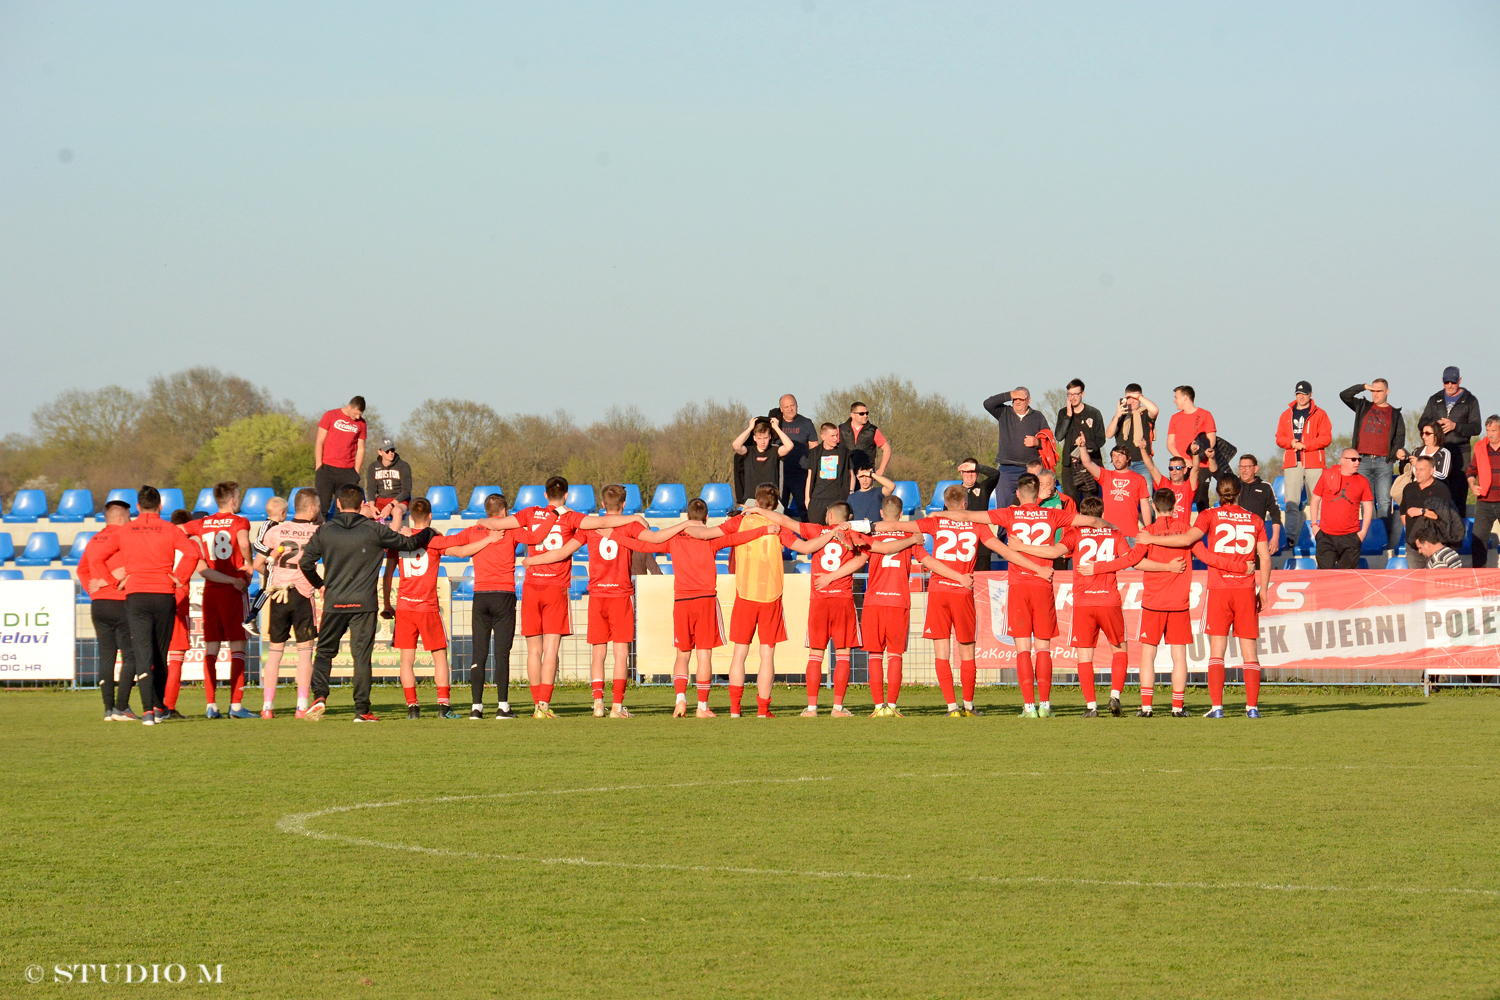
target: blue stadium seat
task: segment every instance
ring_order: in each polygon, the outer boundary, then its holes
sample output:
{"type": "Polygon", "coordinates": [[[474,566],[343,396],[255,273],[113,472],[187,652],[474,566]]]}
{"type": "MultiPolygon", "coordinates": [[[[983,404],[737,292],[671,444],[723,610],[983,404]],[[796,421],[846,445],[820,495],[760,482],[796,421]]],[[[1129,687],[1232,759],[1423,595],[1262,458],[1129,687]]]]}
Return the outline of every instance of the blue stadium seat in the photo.
{"type": "Polygon", "coordinates": [[[3,516],[4,523],[34,523],[47,514],[48,506],[45,491],[38,489],[25,489],[17,491],[13,499],[11,510],[3,516]]]}
{"type": "Polygon", "coordinates": [[[73,576],[67,569],[57,568],[44,569],[40,575],[40,579],[45,580],[73,580],[73,576]]]}
{"type": "Polygon", "coordinates": [[[491,485],[482,485],[474,488],[467,506],[459,513],[460,519],[471,520],[478,520],[487,516],[484,509],[484,501],[491,494],[504,494],[502,487],[491,485]]]}
{"type": "Polygon", "coordinates": [[[18,569],[13,569],[8,568],[4,569],[0,569],[0,580],[21,580],[25,579],[24,573],[18,569]]]}
{"type": "Polygon", "coordinates": [[[17,566],[46,566],[61,556],[57,533],[49,531],[38,531],[30,533],[22,554],[16,557],[15,562],[17,566]]]}
{"type": "Polygon", "coordinates": [[[547,504],[544,485],[526,485],[519,489],[516,496],[512,512],[532,507],[541,507],[547,504]]]}
{"type": "Polygon", "coordinates": [[[80,523],[95,513],[93,499],[90,489],[70,489],[63,492],[56,510],[49,517],[50,521],[60,523],[80,523]]]}
{"type": "Polygon", "coordinates": [[[191,513],[198,515],[212,514],[217,512],[217,505],[214,499],[212,487],[205,487],[200,491],[191,513]]]}
{"type": "Polygon", "coordinates": [[[920,502],[920,487],[916,481],[895,481],[893,491],[893,495],[900,497],[903,503],[903,516],[909,516],[915,512],[920,502]]]}
{"type": "MultiPolygon", "coordinates": [[[[124,501],[130,505],[130,513],[132,517],[137,516],[139,512],[137,503],[138,499],[137,491],[132,488],[116,488],[109,491],[106,497],[105,503],[116,501],[124,501]]],[[[103,520],[102,507],[101,512],[95,517],[99,520],[103,520]]]]}
{"type": "Polygon", "coordinates": [[[700,498],[708,505],[708,517],[720,517],[725,516],[735,507],[735,500],[732,487],[726,483],[705,483],[700,492],[700,498]]]}
{"type": "Polygon", "coordinates": [[[933,554],[935,549],[935,540],[933,535],[925,533],[923,535],[923,544],[927,554],[933,554]]]}
{"type": "Polygon", "coordinates": [[[1366,556],[1383,554],[1387,546],[1388,539],[1385,522],[1379,518],[1374,518],[1371,523],[1365,539],[1361,545],[1361,554],[1366,556]]]}
{"type": "Polygon", "coordinates": [[[589,580],[586,566],[582,567],[575,565],[569,588],[570,599],[579,599],[587,594],[589,580]]]}
{"type": "Polygon", "coordinates": [[[645,512],[646,517],[680,517],[687,504],[686,490],[682,484],[664,483],[656,487],[651,505],[645,512]]]}
{"type": "Polygon", "coordinates": [[[1277,475],[1272,482],[1273,490],[1277,504],[1284,509],[1286,504],[1285,495],[1285,479],[1284,475],[1277,475]]]}
{"type": "Polygon", "coordinates": [[[15,551],[12,537],[9,532],[0,532],[0,563],[8,562],[14,559],[15,551]]]}
{"type": "MultiPolygon", "coordinates": [[[[447,564],[460,563],[466,563],[470,562],[470,557],[450,556],[445,554],[441,556],[441,563],[447,564]]],[[[448,537],[457,534],[469,529],[461,527],[449,528],[445,533],[448,537]]]]}
{"type": "MultiPolygon", "coordinates": [[[[1285,526],[1283,523],[1280,538],[1276,546],[1271,547],[1270,551],[1273,556],[1278,554],[1285,549],[1287,543],[1285,531],[1285,526]]],[[[1268,520],[1265,524],[1265,528],[1268,544],[1270,543],[1276,526],[1268,520]]]]}
{"type": "Polygon", "coordinates": [[[1460,554],[1467,554],[1471,553],[1473,535],[1474,519],[1470,518],[1465,518],[1465,534],[1459,550],[1460,554]]]}
{"type": "Polygon", "coordinates": [[[1297,540],[1294,547],[1294,554],[1298,556],[1309,556],[1315,553],[1315,545],[1310,530],[1310,526],[1304,521],[1301,526],[1297,540]]]}
{"type": "Polygon", "coordinates": [[[172,514],[176,511],[185,508],[185,498],[182,490],[178,488],[161,488],[159,491],[161,500],[160,515],[163,519],[169,520],[172,514]]]}
{"type": "Polygon", "coordinates": [[[287,498],[288,506],[288,517],[294,517],[295,515],[297,498],[300,493],[304,491],[316,496],[316,491],[314,487],[295,487],[289,493],[287,498]]]}
{"type": "Polygon", "coordinates": [[[61,559],[64,566],[75,566],[79,564],[80,558],[90,539],[97,533],[92,531],[84,531],[75,535],[68,553],[61,559]]]}
{"type": "Polygon", "coordinates": [[[1368,559],[1361,557],[1358,561],[1356,568],[1360,570],[1368,570],[1370,567],[1368,559]]]}
{"type": "Polygon", "coordinates": [[[794,574],[810,575],[812,572],[812,567],[810,563],[806,562],[798,562],[794,564],[794,574]]]}
{"type": "Polygon", "coordinates": [[[462,600],[473,601],[474,585],[473,566],[469,565],[465,568],[465,572],[460,581],[453,586],[450,593],[453,600],[462,600]]]}
{"type": "Polygon", "coordinates": [[[246,490],[243,494],[239,514],[249,520],[255,522],[267,520],[266,511],[266,505],[275,494],[271,488],[263,487],[257,487],[246,490]]]}
{"type": "Polygon", "coordinates": [[[458,498],[455,488],[450,485],[433,485],[428,488],[425,495],[432,508],[432,517],[439,520],[453,518],[459,511],[458,498]]]}
{"type": "Polygon", "coordinates": [[[593,486],[586,484],[571,485],[564,504],[571,510],[587,514],[591,513],[598,507],[593,486]]]}
{"type": "MultiPolygon", "coordinates": [[[[642,494],[638,485],[633,483],[622,484],[626,492],[626,498],[622,512],[626,514],[633,514],[640,513],[643,508],[642,494]]],[[[601,506],[597,512],[601,514],[605,513],[601,506]]]]}
{"type": "Polygon", "coordinates": [[[1408,561],[1405,555],[1395,555],[1386,564],[1386,569],[1409,569],[1408,561]]]}
{"type": "Polygon", "coordinates": [[[1405,555],[1406,551],[1406,538],[1405,533],[1404,518],[1398,519],[1398,524],[1396,540],[1393,549],[1395,555],[1405,555]]]}
{"type": "Polygon", "coordinates": [[[945,509],[943,498],[943,493],[948,486],[960,484],[960,480],[941,480],[935,485],[931,500],[925,512],[930,515],[939,512],[945,509]]]}
{"type": "Polygon", "coordinates": [[[1316,559],[1303,556],[1290,558],[1286,562],[1283,568],[1287,570],[1313,570],[1317,569],[1316,559]]]}

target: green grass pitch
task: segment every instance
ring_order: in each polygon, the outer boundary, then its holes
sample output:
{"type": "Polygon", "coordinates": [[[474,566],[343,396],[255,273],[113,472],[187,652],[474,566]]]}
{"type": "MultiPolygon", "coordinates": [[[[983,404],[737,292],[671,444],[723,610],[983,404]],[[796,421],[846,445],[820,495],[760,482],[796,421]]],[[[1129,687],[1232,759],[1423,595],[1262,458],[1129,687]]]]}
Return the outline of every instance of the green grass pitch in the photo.
{"type": "Polygon", "coordinates": [[[188,721],[157,728],[102,723],[96,692],[0,693],[4,867],[0,888],[0,996],[114,995],[127,988],[54,984],[55,964],[183,963],[189,984],[152,990],[257,997],[1497,997],[1500,982],[1500,699],[1485,696],[1267,691],[1264,720],[1080,719],[1076,690],[1062,692],[1060,718],[1017,720],[1015,689],[980,689],[983,719],[940,718],[933,690],[907,689],[905,720],[796,718],[798,691],[777,689],[778,720],[670,720],[670,690],[631,691],[635,721],[589,718],[586,688],[561,690],[559,721],[404,721],[397,687],[376,688],[380,725],[351,726],[348,689],[336,689],[326,721],[204,721],[197,691],[183,693],[188,721]],[[223,986],[196,986],[198,964],[222,965],[223,986]],[[31,965],[47,970],[39,986],[23,981],[31,965]]]}

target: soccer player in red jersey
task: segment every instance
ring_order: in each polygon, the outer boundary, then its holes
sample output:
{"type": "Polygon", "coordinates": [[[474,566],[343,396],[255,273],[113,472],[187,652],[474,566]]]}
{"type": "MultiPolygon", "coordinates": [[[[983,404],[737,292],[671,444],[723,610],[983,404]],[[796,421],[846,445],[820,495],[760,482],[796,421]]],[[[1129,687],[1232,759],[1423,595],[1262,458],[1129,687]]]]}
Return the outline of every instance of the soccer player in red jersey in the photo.
{"type": "MultiPolygon", "coordinates": [[[[105,721],[140,721],[133,713],[115,711],[115,676],[117,657],[122,657],[121,674],[134,677],[134,653],[125,614],[125,595],[119,579],[112,571],[124,568],[118,551],[109,562],[93,560],[90,547],[86,545],[77,567],[77,579],[91,598],[90,613],[97,640],[98,681],[103,699],[105,721]]],[[[130,521],[130,504],[112,499],[104,507],[105,526],[95,537],[113,534],[130,521]]]]}
{"type": "Polygon", "coordinates": [[[654,553],[667,551],[672,557],[674,580],[674,642],[677,652],[674,668],[675,703],[673,717],[686,717],[687,665],[697,655],[697,718],[715,718],[708,701],[712,677],[712,650],[724,644],[723,625],[718,603],[714,554],[718,549],[745,543],[778,531],[774,524],[707,539],[693,537],[693,530],[718,530],[706,528],[707,504],[696,497],[687,504],[686,517],[702,527],[697,529],[693,526],[669,539],[658,541],[645,535],[618,540],[621,545],[634,551],[654,553]]]}
{"type": "MultiPolygon", "coordinates": [[[[1052,677],[1051,642],[1058,634],[1055,602],[1050,575],[1033,572],[1030,563],[1011,560],[1008,569],[1007,615],[1009,632],[1016,646],[1017,670],[1023,701],[1022,716],[1028,718],[1051,717],[1050,696],[1052,677]]],[[[1008,542],[1021,545],[1043,546],[1054,543],[1056,530],[1072,525],[1110,528],[1114,526],[1098,517],[1079,514],[1070,509],[1045,507],[1037,503],[1041,483],[1037,477],[1025,474],[1017,482],[1017,506],[957,515],[972,521],[987,521],[1006,527],[1008,542]]]]}
{"type": "Polygon", "coordinates": [[[838,527],[849,518],[851,509],[847,502],[835,501],[825,511],[825,525],[802,524],[801,533],[806,538],[817,538],[829,533],[833,536],[812,559],[812,584],[806,632],[809,655],[806,674],[808,704],[801,717],[816,717],[826,649],[831,643],[835,650],[833,718],[853,716],[843,705],[851,673],[851,650],[860,643],[858,612],[854,602],[852,574],[865,566],[869,554],[859,551],[870,543],[867,535],[838,527]]]}
{"type": "MultiPolygon", "coordinates": [[[[956,580],[947,574],[935,575],[930,584],[923,636],[934,640],[935,672],[946,701],[949,718],[980,715],[973,703],[978,669],[975,661],[976,621],[972,573],[981,544],[1009,561],[1013,573],[1019,568],[1050,581],[1052,567],[1029,559],[998,540],[984,521],[986,512],[965,511],[965,491],[961,484],[952,484],[944,490],[945,513],[912,521],[882,521],[873,528],[877,532],[918,532],[934,536],[933,559],[958,575],[956,580]],[[963,702],[961,709],[955,697],[950,658],[950,634],[956,642],[960,660],[963,702]]],[[[1023,474],[1018,481],[1018,499],[1030,498],[1033,508],[1037,490],[1037,477],[1023,474]]],[[[1045,512],[1050,516],[1061,511],[1045,512]]]]}
{"type": "Polygon", "coordinates": [[[1129,469],[1129,454],[1123,444],[1117,444],[1111,451],[1112,470],[1105,470],[1093,462],[1086,449],[1080,451],[1083,465],[1099,484],[1103,503],[1102,517],[1117,527],[1128,542],[1133,545],[1140,525],[1149,525],[1152,521],[1151,490],[1144,477],[1129,469]]]}
{"type": "MultiPolygon", "coordinates": [[[[416,690],[415,659],[418,640],[433,657],[439,719],[462,718],[451,707],[450,673],[447,652],[448,643],[437,598],[437,581],[444,551],[459,558],[470,556],[498,540],[500,533],[488,533],[485,537],[471,542],[463,542],[459,535],[447,536],[435,535],[423,551],[402,553],[388,552],[383,584],[383,595],[386,612],[391,612],[391,585],[399,559],[403,580],[398,591],[392,645],[400,654],[400,678],[407,707],[407,719],[419,719],[421,714],[416,690]]],[[[399,529],[399,533],[410,536],[430,527],[432,518],[431,504],[424,496],[412,499],[409,511],[410,526],[399,529]]]]}
{"type": "Polygon", "coordinates": [[[1231,627],[1239,640],[1243,661],[1247,717],[1259,719],[1258,702],[1261,669],[1258,660],[1258,616],[1269,581],[1270,557],[1263,519],[1236,504],[1242,485],[1239,479],[1224,479],[1218,483],[1219,506],[1201,513],[1190,531],[1153,538],[1154,544],[1170,547],[1194,546],[1194,553],[1207,564],[1207,554],[1247,559],[1254,554],[1259,572],[1230,572],[1210,565],[1204,631],[1210,638],[1208,673],[1211,707],[1204,717],[1223,719],[1224,659],[1231,627]]]}
{"type": "MultiPolygon", "coordinates": [[[[531,684],[535,718],[557,718],[550,706],[558,664],[558,655],[562,637],[572,634],[569,592],[571,568],[565,561],[528,566],[525,576],[522,603],[522,634],[527,640],[528,679],[531,684]]],[[[579,529],[618,527],[632,522],[647,523],[640,515],[586,515],[564,507],[570,483],[564,477],[552,476],[543,484],[548,506],[527,508],[517,512],[512,518],[479,520],[477,525],[503,530],[515,527],[534,528],[543,517],[556,516],[542,542],[529,546],[530,555],[537,556],[562,548],[579,529]]]]}
{"type": "Polygon", "coordinates": [[[294,516],[271,526],[260,538],[253,570],[267,573],[263,584],[270,607],[268,634],[269,648],[262,665],[263,719],[274,718],[274,702],[280,667],[287,640],[295,637],[297,657],[295,680],[297,696],[296,718],[304,718],[310,703],[310,687],[317,630],[313,600],[313,589],[298,565],[303,548],[318,529],[318,503],[315,491],[303,490],[297,494],[294,516]]]}
{"type": "MultiPolygon", "coordinates": [[[[1190,519],[1199,484],[1200,468],[1196,461],[1191,462],[1191,467],[1188,459],[1172,454],[1168,461],[1168,477],[1163,477],[1145,447],[1144,439],[1139,433],[1133,442],[1142,455],[1142,460],[1147,469],[1153,490],[1168,489],[1174,493],[1175,502],[1172,514],[1175,519],[1186,521],[1190,519]]],[[[1190,442],[1188,446],[1191,455],[1196,455],[1197,442],[1190,442]]]]}
{"type": "Polygon", "coordinates": [[[250,522],[236,513],[240,500],[240,490],[237,483],[230,481],[214,485],[213,494],[219,512],[188,523],[184,530],[201,545],[205,563],[200,572],[205,581],[202,598],[206,718],[223,718],[216,705],[216,660],[221,643],[228,642],[231,660],[231,689],[229,718],[252,719],[259,717],[242,706],[246,674],[246,633],[244,622],[248,608],[247,593],[252,576],[249,532],[250,522]]]}

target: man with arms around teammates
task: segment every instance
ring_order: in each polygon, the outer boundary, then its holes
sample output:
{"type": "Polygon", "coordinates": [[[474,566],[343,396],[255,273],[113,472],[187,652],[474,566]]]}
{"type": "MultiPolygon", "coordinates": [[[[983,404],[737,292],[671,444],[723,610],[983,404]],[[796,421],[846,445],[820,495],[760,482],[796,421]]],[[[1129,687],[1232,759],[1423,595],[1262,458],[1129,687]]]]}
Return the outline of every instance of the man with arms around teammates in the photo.
{"type": "Polygon", "coordinates": [[[295,681],[296,691],[295,718],[303,718],[310,704],[310,686],[314,651],[317,635],[312,586],[303,575],[298,564],[302,551],[318,528],[318,500],[314,491],[302,490],[297,493],[293,518],[273,525],[260,539],[262,553],[257,554],[252,568],[254,572],[269,571],[264,586],[270,608],[268,629],[269,647],[262,669],[263,706],[261,718],[274,718],[274,703],[280,667],[288,639],[295,638],[297,658],[295,681]]]}
{"type": "Polygon", "coordinates": [[[252,575],[248,520],[236,513],[240,500],[240,490],[237,483],[230,481],[214,485],[213,494],[218,512],[190,522],[183,529],[202,547],[204,564],[200,572],[205,581],[202,597],[202,624],[204,644],[204,678],[207,719],[222,718],[216,703],[216,662],[221,643],[228,643],[231,659],[229,718],[252,719],[258,716],[243,707],[242,701],[246,678],[246,633],[244,622],[248,609],[247,592],[252,575]]]}

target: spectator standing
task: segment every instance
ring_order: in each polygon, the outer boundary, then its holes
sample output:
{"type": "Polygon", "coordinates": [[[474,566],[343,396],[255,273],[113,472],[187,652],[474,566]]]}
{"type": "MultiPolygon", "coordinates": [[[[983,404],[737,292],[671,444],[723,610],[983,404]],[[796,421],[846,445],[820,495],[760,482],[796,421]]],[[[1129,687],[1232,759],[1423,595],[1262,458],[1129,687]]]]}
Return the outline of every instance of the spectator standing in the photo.
{"type": "Polygon", "coordinates": [[[1466,469],[1467,481],[1476,499],[1471,551],[1472,564],[1476,568],[1484,568],[1487,564],[1487,545],[1494,525],[1500,518],[1500,415],[1490,415],[1485,422],[1485,436],[1475,442],[1471,458],[1466,469]]]}
{"type": "Polygon", "coordinates": [[[364,397],[356,395],[343,407],[327,411],[319,421],[314,446],[315,485],[320,503],[320,510],[326,515],[331,512],[334,494],[344,485],[359,486],[360,470],[363,466],[367,428],[363,415],[366,406],[364,397]]]}
{"type": "Polygon", "coordinates": [[[1054,435],[1060,451],[1066,453],[1068,460],[1058,471],[1059,487],[1075,501],[1084,495],[1096,495],[1098,491],[1097,481],[1089,472],[1084,460],[1075,449],[1081,448],[1095,467],[1102,466],[1102,448],[1106,438],[1106,427],[1101,411],[1084,401],[1085,385],[1081,379],[1074,378],[1067,385],[1067,404],[1057,414],[1054,435]]]}
{"type": "MultiPolygon", "coordinates": [[[[1465,530],[1465,524],[1453,504],[1448,486],[1435,478],[1435,456],[1427,454],[1420,454],[1411,459],[1412,482],[1405,486],[1397,502],[1403,518],[1407,540],[1407,559],[1410,568],[1418,569],[1426,567],[1425,558],[1412,544],[1413,533],[1419,524],[1429,524],[1443,544],[1457,545],[1461,543],[1465,530]]],[[[1436,454],[1446,460],[1449,452],[1439,447],[1436,454]]]]}
{"type": "Polygon", "coordinates": [[[1387,522],[1388,537],[1395,524],[1392,519],[1391,488],[1398,456],[1405,450],[1405,423],[1402,411],[1388,404],[1388,382],[1384,379],[1376,379],[1369,383],[1352,386],[1340,393],[1340,399],[1356,414],[1351,440],[1353,446],[1360,456],[1359,471],[1370,482],[1374,496],[1376,515],[1387,522]],[[1370,399],[1361,398],[1360,392],[1369,392],[1370,399]]]}
{"type": "Polygon", "coordinates": [[[853,486],[850,453],[841,441],[837,425],[826,422],[821,425],[819,442],[805,454],[802,467],[806,470],[803,500],[807,523],[822,524],[828,507],[831,503],[846,501],[853,486]]]}
{"type": "Polygon", "coordinates": [[[1125,447],[1130,464],[1130,469],[1145,478],[1150,477],[1141,453],[1142,449],[1135,442],[1138,436],[1144,443],[1143,447],[1147,453],[1154,454],[1153,447],[1155,424],[1159,414],[1159,407],[1143,395],[1142,387],[1137,383],[1131,383],[1126,386],[1125,395],[1120,398],[1108,431],[1116,439],[1116,445],[1125,447]]]}
{"type": "Polygon", "coordinates": [[[990,499],[999,483],[999,470],[980,464],[974,457],[968,457],[959,463],[956,469],[965,492],[965,510],[980,511],[989,509],[990,499]]]}
{"type": "Polygon", "coordinates": [[[856,401],[850,406],[849,419],[839,426],[840,440],[850,452],[853,469],[869,466],[883,476],[891,456],[891,445],[877,426],[870,422],[868,405],[861,401],[856,401]]]}
{"type": "Polygon", "coordinates": [[[1362,543],[1368,531],[1374,508],[1372,491],[1367,480],[1358,473],[1359,455],[1352,447],[1343,451],[1338,467],[1326,470],[1315,489],[1309,512],[1309,522],[1316,539],[1316,560],[1319,569],[1337,568],[1352,569],[1357,568],[1362,543]]]}
{"type": "Polygon", "coordinates": [[[1459,472],[1467,463],[1470,440],[1481,433],[1479,404],[1473,394],[1462,387],[1460,368],[1450,365],[1443,372],[1443,388],[1428,399],[1420,418],[1420,423],[1432,422],[1442,436],[1439,443],[1450,452],[1450,472],[1446,480],[1451,491],[1454,504],[1461,516],[1467,516],[1468,484],[1459,472]]]}
{"type": "Polygon", "coordinates": [[[1413,528],[1409,541],[1409,554],[1415,552],[1420,554],[1422,565],[1410,568],[1443,569],[1464,569],[1461,555],[1452,548],[1444,544],[1431,524],[1424,522],[1413,528]]]}
{"type": "Polygon", "coordinates": [[[376,506],[377,511],[384,515],[388,507],[395,506],[394,516],[398,522],[403,518],[410,506],[413,490],[413,481],[410,465],[399,457],[393,439],[385,438],[378,446],[376,459],[370,466],[367,473],[367,494],[376,506]]]}
{"type": "Polygon", "coordinates": [[[778,419],[780,432],[791,440],[793,447],[783,458],[782,466],[783,470],[781,495],[786,498],[787,510],[790,516],[806,515],[804,506],[806,471],[803,463],[808,451],[818,440],[817,426],[807,417],[799,413],[796,397],[788,393],[780,398],[779,408],[771,411],[767,417],[778,419]]]}
{"type": "Polygon", "coordinates": [[[1170,454],[1188,462],[1193,443],[1198,442],[1199,448],[1196,464],[1200,468],[1195,501],[1199,512],[1209,509],[1209,483],[1213,477],[1207,474],[1209,465],[1207,450],[1217,444],[1216,424],[1210,411],[1196,406],[1195,391],[1191,385],[1180,385],[1174,389],[1174,402],[1178,411],[1169,421],[1167,445],[1170,454]]]}
{"type": "Polygon", "coordinates": [[[881,507],[884,497],[890,495],[894,489],[894,482],[865,465],[855,471],[855,488],[850,494],[847,501],[851,508],[851,520],[869,519],[872,524],[882,520],[881,507]]]}
{"type": "Polygon", "coordinates": [[[1049,429],[1045,417],[1038,411],[1031,409],[1031,397],[1028,388],[1020,387],[1008,392],[994,395],[985,400],[984,407],[998,422],[997,466],[1000,475],[997,488],[998,506],[1007,507],[1014,504],[1016,483],[1025,472],[1028,463],[1039,460],[1039,434],[1049,429]]]}
{"type": "Polygon", "coordinates": [[[1299,533],[1314,491],[1326,468],[1326,451],[1332,440],[1331,421],[1326,411],[1317,405],[1312,396],[1312,385],[1306,380],[1300,380],[1294,386],[1294,399],[1280,417],[1276,433],[1276,445],[1283,449],[1283,473],[1288,535],[1293,537],[1299,533]]]}
{"type": "Polygon", "coordinates": [[[1266,523],[1266,533],[1270,552],[1274,555],[1279,551],[1282,534],[1282,511],[1276,500],[1274,488],[1259,477],[1258,459],[1252,453],[1240,456],[1238,468],[1239,476],[1242,486],[1237,504],[1242,508],[1262,518],[1266,523]]]}
{"type": "Polygon", "coordinates": [[[745,430],[732,441],[731,446],[735,455],[733,467],[735,498],[741,504],[753,502],[760,485],[769,485],[781,491],[784,459],[795,449],[795,444],[781,428],[779,417],[757,417],[751,419],[745,430]],[[773,431],[779,442],[772,442],[773,431]]]}

